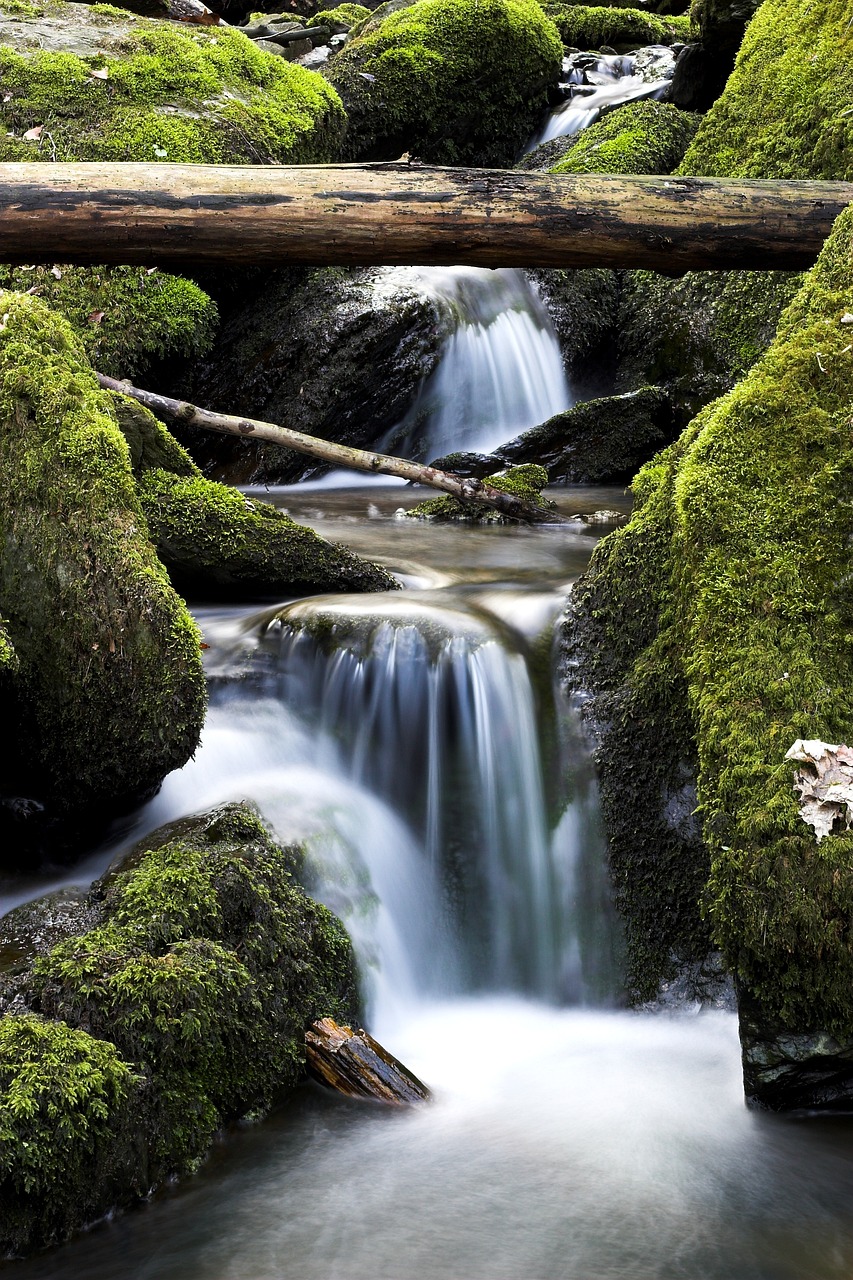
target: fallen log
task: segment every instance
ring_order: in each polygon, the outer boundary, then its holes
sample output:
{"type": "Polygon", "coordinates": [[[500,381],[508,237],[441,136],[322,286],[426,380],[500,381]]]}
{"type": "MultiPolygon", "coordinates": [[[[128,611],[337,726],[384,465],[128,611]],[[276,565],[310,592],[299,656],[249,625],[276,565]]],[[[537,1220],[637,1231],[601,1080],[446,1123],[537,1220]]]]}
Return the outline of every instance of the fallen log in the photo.
{"type": "Polygon", "coordinates": [[[502,491],[474,477],[464,477],[403,459],[346,446],[267,422],[214,412],[185,402],[135,387],[97,372],[96,376],[102,388],[129,396],[143,404],[162,420],[187,427],[194,427],[248,439],[264,439],[336,466],[377,474],[390,475],[440,490],[464,502],[476,501],[493,507],[506,517],[529,523],[571,523],[551,507],[525,501],[513,494],[502,491]]]}
{"type": "Polygon", "coordinates": [[[349,1097],[372,1099],[398,1106],[408,1106],[430,1100],[430,1090],[398,1060],[362,1029],[354,1031],[349,1026],[341,1026],[329,1017],[314,1023],[305,1034],[307,1065],[310,1073],[322,1083],[349,1097]]]}
{"type": "Polygon", "coordinates": [[[326,166],[217,166],[125,163],[57,164],[0,164],[0,261],[11,263],[240,264],[375,264],[649,268],[675,275],[690,269],[804,269],[813,263],[837,214],[853,200],[853,183],[834,182],[543,174],[497,170],[436,168],[402,163],[326,166]]]}

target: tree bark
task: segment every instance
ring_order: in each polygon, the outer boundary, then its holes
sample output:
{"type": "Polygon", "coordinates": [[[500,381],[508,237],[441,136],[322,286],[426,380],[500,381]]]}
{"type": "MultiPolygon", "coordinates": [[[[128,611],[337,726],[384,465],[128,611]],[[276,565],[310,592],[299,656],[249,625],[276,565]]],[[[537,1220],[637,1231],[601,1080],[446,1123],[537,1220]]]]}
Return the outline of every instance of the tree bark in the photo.
{"type": "Polygon", "coordinates": [[[644,267],[675,275],[690,269],[803,269],[813,263],[838,213],[853,200],[853,183],[543,174],[496,170],[433,168],[401,163],[314,167],[11,163],[0,166],[0,262],[211,264],[472,264],[487,267],[644,267]]]}
{"type": "Polygon", "coordinates": [[[132,397],[147,407],[158,417],[168,422],[237,436],[244,439],[264,439],[337,466],[377,474],[390,475],[440,490],[464,502],[483,503],[495,508],[504,516],[524,522],[569,523],[551,507],[524,501],[515,495],[494,488],[475,478],[465,478],[423,464],[342,445],[271,423],[213,412],[194,405],[142,389],[98,373],[97,378],[102,388],[132,397]]]}
{"type": "Polygon", "coordinates": [[[310,1073],[326,1085],[350,1097],[373,1099],[397,1106],[407,1106],[428,1101],[431,1096],[428,1088],[364,1030],[353,1031],[350,1027],[342,1027],[331,1018],[325,1018],[312,1024],[305,1035],[307,1063],[310,1073]]]}

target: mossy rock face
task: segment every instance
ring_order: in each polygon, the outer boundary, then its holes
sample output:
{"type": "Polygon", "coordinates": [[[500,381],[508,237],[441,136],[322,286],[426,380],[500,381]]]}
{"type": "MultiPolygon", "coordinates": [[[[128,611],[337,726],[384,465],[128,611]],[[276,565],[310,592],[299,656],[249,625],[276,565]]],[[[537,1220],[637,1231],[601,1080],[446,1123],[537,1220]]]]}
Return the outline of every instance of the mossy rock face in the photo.
{"type": "Polygon", "coordinates": [[[122,266],[87,268],[64,265],[23,267],[0,266],[0,289],[33,293],[69,321],[94,367],[108,376],[133,378],[143,375],[153,361],[172,356],[197,359],[210,349],[218,318],[217,306],[196,283],[152,268],[122,266]]]}
{"type": "Polygon", "coordinates": [[[327,9],[322,9],[306,23],[308,27],[317,26],[328,28],[332,34],[339,34],[349,32],[351,28],[369,18],[371,10],[363,5],[352,3],[346,3],[327,9]]]}
{"type": "Polygon", "coordinates": [[[247,805],[228,805],[204,815],[174,823],[148,837],[94,886],[88,901],[98,917],[94,926],[51,947],[35,946],[23,987],[32,1011],[0,1018],[0,1077],[36,1107],[0,1106],[3,1153],[0,1187],[13,1191],[0,1208],[0,1241],[3,1248],[21,1252],[58,1240],[114,1206],[127,1204],[168,1177],[188,1172],[205,1152],[217,1127],[268,1104],[301,1077],[304,1069],[304,1028],[327,1014],[345,1022],[357,1012],[355,973],[349,940],[333,915],[305,895],[292,877],[301,860],[300,849],[278,847],[247,805]],[[55,1125],[39,1151],[30,1151],[31,1134],[55,1125]]]}
{"type": "MultiPolygon", "coordinates": [[[[475,500],[463,502],[446,493],[420,502],[407,512],[407,516],[414,519],[431,520],[442,523],[489,524],[517,524],[516,520],[503,514],[493,506],[475,500]]],[[[552,505],[542,498],[541,492],[548,481],[548,474],[544,467],[531,463],[525,463],[485,477],[485,483],[498,490],[512,494],[523,501],[547,507],[552,505]]]]}
{"type": "Polygon", "coordinates": [[[553,173],[668,174],[677,166],[699,126],[700,116],[683,112],[670,105],[650,100],[627,104],[608,113],[577,135],[567,153],[549,171],[553,173]]]}
{"type": "Polygon", "coordinates": [[[6,99],[0,106],[4,137],[0,138],[0,161],[56,160],[215,163],[319,163],[336,159],[346,121],[338,97],[321,76],[265,52],[234,28],[202,27],[104,13],[99,6],[56,3],[39,19],[0,23],[0,66],[6,99]],[[23,134],[41,125],[39,138],[25,141],[23,134]],[[107,71],[106,79],[93,75],[94,71],[107,71]]]}
{"type": "Polygon", "coordinates": [[[205,693],[197,630],[182,601],[174,592],[150,542],[134,484],[127,445],[70,327],[35,298],[8,293],[0,295],[0,524],[4,546],[0,566],[0,608],[19,666],[13,677],[7,727],[17,749],[3,778],[5,796],[33,795],[64,821],[96,807],[105,811],[148,795],[169,771],[185,762],[196,747],[204,715],[205,693]]]}
{"type": "MultiPolygon", "coordinates": [[[[853,914],[852,833],[833,834],[818,845],[799,813],[786,752],[796,738],[853,741],[853,618],[847,586],[853,567],[853,452],[849,429],[853,371],[848,315],[853,277],[853,212],[842,214],[816,265],[786,312],[770,349],[733,391],[703,411],[674,447],[639,474],[640,510],[626,529],[608,538],[594,556],[592,572],[574,596],[570,646],[588,682],[604,696],[602,716],[629,705],[633,721],[642,707],[665,743],[679,724],[686,751],[692,746],[698,766],[698,805],[712,868],[703,900],[711,929],[743,991],[771,1023],[799,1035],[823,1031],[846,1043],[853,1037],[853,952],[848,925],[853,914]]],[[[622,779],[611,765],[605,787],[618,797],[622,779]]]]}
{"type": "MultiPolygon", "coordinates": [[[[379,448],[384,436],[404,419],[423,381],[436,365],[448,322],[433,298],[398,273],[384,269],[325,269],[277,271],[262,280],[225,324],[211,356],[192,371],[181,391],[188,398],[217,409],[283,425],[336,442],[362,448],[379,448]]],[[[207,473],[236,484],[287,483],[327,468],[309,458],[274,444],[182,432],[181,437],[207,473]]]]}
{"type": "Polygon", "coordinates": [[[568,377],[577,396],[587,398],[608,394],[612,391],[615,372],[615,353],[614,330],[618,320],[620,304],[620,276],[607,268],[574,270],[554,268],[527,270],[527,274],[541,296],[553,323],[568,377]]]}
{"type": "Polygon", "coordinates": [[[556,29],[534,0],[421,0],[417,3],[387,15],[376,30],[353,37],[329,65],[327,75],[343,99],[349,119],[345,154],[356,159],[392,159],[407,151],[427,162],[442,164],[510,165],[547,106],[547,89],[558,81],[562,51],[556,29]]]}
{"type": "Polygon", "coordinates": [[[593,50],[606,46],[624,53],[648,45],[672,45],[687,41],[690,37],[690,19],[686,16],[661,17],[645,10],[604,6],[588,6],[545,3],[542,7],[556,25],[564,46],[593,50]]]}
{"type": "Polygon", "coordinates": [[[338,591],[385,591],[399,588],[391,575],[341,546],[329,543],[269,504],[247,498],[234,489],[198,476],[181,478],[161,469],[146,470],[139,484],[140,497],[157,550],[176,587],[191,595],[245,598],[295,596],[338,591]]]}
{"type": "Polygon", "coordinates": [[[497,451],[503,462],[512,464],[534,462],[546,468],[549,482],[559,484],[601,484],[630,479],[641,464],[649,459],[655,451],[672,438],[672,412],[668,395],[659,388],[647,387],[629,394],[584,401],[523,434],[497,451]]]}
{"type": "Polygon", "coordinates": [[[853,115],[848,111],[853,98],[853,28],[850,24],[850,8],[846,0],[819,0],[807,5],[797,0],[765,0],[748,26],[735,66],[724,92],[707,115],[683,161],[680,173],[702,176],[778,178],[848,179],[853,178],[853,115]]]}

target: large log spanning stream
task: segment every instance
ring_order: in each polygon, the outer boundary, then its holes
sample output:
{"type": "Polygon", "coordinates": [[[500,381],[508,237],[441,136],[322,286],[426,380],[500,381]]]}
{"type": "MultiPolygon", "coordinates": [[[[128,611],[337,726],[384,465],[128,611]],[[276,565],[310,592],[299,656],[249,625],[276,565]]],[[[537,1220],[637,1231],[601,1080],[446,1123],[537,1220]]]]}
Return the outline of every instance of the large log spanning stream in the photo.
{"type": "Polygon", "coordinates": [[[11,262],[222,264],[378,264],[649,268],[672,274],[699,268],[802,269],[814,262],[836,216],[853,200],[853,183],[540,174],[487,169],[433,168],[398,161],[390,164],[323,166],[218,166],[124,163],[73,164],[0,164],[0,261],[11,262]]]}

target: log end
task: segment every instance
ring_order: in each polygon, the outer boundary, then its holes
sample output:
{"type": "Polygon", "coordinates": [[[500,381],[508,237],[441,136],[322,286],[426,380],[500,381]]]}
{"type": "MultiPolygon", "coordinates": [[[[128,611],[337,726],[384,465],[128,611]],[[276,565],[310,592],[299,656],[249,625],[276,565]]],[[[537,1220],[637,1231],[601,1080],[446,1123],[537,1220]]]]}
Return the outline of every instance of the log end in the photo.
{"type": "Polygon", "coordinates": [[[305,1032],[306,1058],[309,1073],[321,1083],[349,1097],[374,1100],[396,1106],[411,1106],[431,1100],[430,1090],[407,1068],[364,1030],[342,1026],[329,1017],[317,1021],[305,1032]]]}

